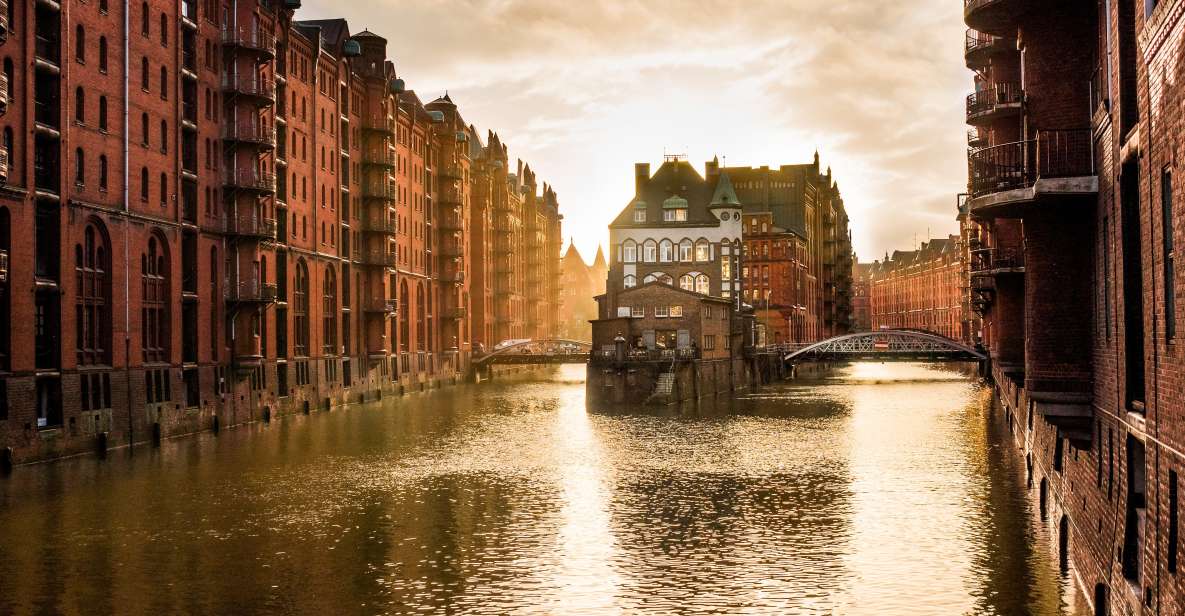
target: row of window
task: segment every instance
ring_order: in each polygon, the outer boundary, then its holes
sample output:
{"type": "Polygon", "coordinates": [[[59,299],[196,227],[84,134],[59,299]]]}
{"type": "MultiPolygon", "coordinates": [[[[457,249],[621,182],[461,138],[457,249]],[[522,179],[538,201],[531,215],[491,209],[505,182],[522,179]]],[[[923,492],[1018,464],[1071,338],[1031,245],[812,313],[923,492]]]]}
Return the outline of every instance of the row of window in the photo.
{"type": "MultiPolygon", "coordinates": [[[[709,295],[711,290],[710,279],[706,274],[693,272],[679,276],[678,284],[680,289],[691,291],[705,295],[709,295]]],[[[642,284],[649,284],[655,282],[674,286],[674,280],[670,275],[659,272],[655,272],[646,275],[642,284]]],[[[637,277],[631,273],[624,276],[623,286],[628,289],[637,286],[637,277]]]]}
{"type": "MultiPolygon", "coordinates": [[[[682,305],[659,305],[653,307],[652,312],[653,316],[657,318],[681,318],[684,313],[682,305]]],[[[618,317],[645,318],[647,310],[645,306],[618,307],[618,317]]]]}
{"type": "MultiPolygon", "coordinates": [[[[668,239],[657,241],[650,239],[644,240],[641,244],[641,254],[639,259],[639,244],[631,239],[625,240],[619,248],[619,260],[624,263],[630,263],[643,262],[647,263],[662,262],[682,262],[686,263],[695,262],[703,263],[712,261],[714,254],[712,244],[707,240],[702,238],[694,242],[686,237],[677,244],[668,239]]],[[[723,240],[721,245],[729,245],[728,240],[723,240]]]]}

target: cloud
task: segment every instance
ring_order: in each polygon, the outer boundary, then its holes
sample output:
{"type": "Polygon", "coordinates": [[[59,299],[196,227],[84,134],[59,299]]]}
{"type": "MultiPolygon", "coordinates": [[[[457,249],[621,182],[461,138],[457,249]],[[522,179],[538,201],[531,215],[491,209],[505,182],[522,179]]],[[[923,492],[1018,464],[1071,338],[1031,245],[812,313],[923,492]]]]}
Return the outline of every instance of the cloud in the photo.
{"type": "Polygon", "coordinates": [[[618,2],[519,0],[374,0],[363,4],[312,0],[300,11],[299,18],[346,17],[354,32],[367,28],[387,38],[389,54],[408,84],[429,99],[447,88],[469,122],[498,131],[515,156],[523,159],[558,190],[567,231],[586,255],[607,238],[606,224],[632,196],[632,163],[659,160],[664,150],[685,153],[695,162],[725,154],[729,164],[775,165],[808,162],[816,146],[839,182],[850,214],[857,251],[867,259],[912,244],[914,240],[955,231],[954,195],[965,187],[965,146],[962,95],[971,82],[962,61],[961,7],[946,0],[911,0],[889,3],[872,0],[752,0],[724,3],[714,0],[625,0],[618,2]]]}

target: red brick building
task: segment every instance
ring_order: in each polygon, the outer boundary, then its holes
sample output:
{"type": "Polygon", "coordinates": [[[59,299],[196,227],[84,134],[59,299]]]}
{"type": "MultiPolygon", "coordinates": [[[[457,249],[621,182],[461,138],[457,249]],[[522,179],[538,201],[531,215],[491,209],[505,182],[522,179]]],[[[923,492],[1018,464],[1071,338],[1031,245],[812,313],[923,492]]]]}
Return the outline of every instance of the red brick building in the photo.
{"type": "Polygon", "coordinates": [[[882,261],[876,261],[868,267],[867,291],[870,330],[898,328],[922,329],[965,342],[971,342],[971,332],[966,331],[962,300],[962,276],[964,269],[958,236],[925,241],[917,251],[896,251],[882,261]]]}
{"type": "Polygon", "coordinates": [[[982,316],[983,337],[991,353],[992,375],[1042,516],[1096,614],[1177,614],[1185,612],[1185,581],[1180,573],[1180,475],[1185,464],[1183,353],[1179,339],[1181,273],[1174,260],[1182,201],[1174,185],[1183,133],[1181,103],[1185,98],[1185,1],[1175,0],[1024,3],[1011,0],[967,0],[963,5],[968,26],[964,58],[975,73],[975,91],[967,98],[969,182],[962,234],[968,239],[970,303],[982,316]]]}
{"type": "MultiPolygon", "coordinates": [[[[480,311],[489,280],[469,272],[518,271],[515,301],[505,315],[558,315],[560,219],[556,194],[546,186],[538,197],[533,173],[505,176],[505,147],[484,151],[448,96],[426,104],[399,79],[381,36],[365,31],[352,35],[344,20],[295,21],[294,0],[95,2],[9,2],[3,14],[0,176],[0,377],[0,449],[18,462],[90,450],[104,432],[113,446],[435,385],[465,371],[474,342],[490,340],[488,313],[480,311]],[[491,231],[510,218],[474,200],[490,193],[512,201],[530,233],[492,251],[491,231]]],[[[554,320],[531,320],[536,337],[554,332],[554,320]]]]}
{"type": "Polygon", "coordinates": [[[599,246],[593,265],[587,264],[574,244],[570,244],[562,259],[563,285],[561,291],[561,301],[562,311],[559,317],[559,335],[566,339],[583,341],[591,339],[590,321],[597,318],[597,305],[594,297],[604,293],[608,268],[603,252],[599,246]]]}

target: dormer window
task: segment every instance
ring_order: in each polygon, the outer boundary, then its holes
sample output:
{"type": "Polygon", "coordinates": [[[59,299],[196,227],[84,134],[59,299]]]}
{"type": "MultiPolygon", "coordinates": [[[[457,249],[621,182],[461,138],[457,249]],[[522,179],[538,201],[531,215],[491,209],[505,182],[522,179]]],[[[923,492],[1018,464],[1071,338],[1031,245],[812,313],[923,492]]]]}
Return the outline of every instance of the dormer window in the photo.
{"type": "Polygon", "coordinates": [[[664,222],[682,222],[687,221],[688,201],[678,196],[672,196],[663,202],[663,218],[664,222]]]}
{"type": "Polygon", "coordinates": [[[634,203],[634,212],[633,219],[635,223],[645,223],[647,220],[647,204],[643,201],[639,200],[634,203]]]}

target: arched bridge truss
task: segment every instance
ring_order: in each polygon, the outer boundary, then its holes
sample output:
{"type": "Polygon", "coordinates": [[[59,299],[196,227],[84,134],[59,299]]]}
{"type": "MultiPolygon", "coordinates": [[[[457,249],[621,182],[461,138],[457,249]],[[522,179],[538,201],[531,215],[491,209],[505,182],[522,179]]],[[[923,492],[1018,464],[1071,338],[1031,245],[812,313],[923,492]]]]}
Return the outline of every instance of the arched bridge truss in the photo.
{"type": "Polygon", "coordinates": [[[974,361],[985,360],[986,356],[981,351],[939,334],[914,329],[895,329],[855,333],[838,336],[785,353],[784,361],[791,363],[800,363],[816,361],[864,359],[891,360],[974,361]]]}
{"type": "Polygon", "coordinates": [[[591,342],[562,339],[543,339],[519,342],[474,358],[473,362],[474,366],[486,366],[496,364],[582,364],[588,362],[592,347],[591,342]]]}

